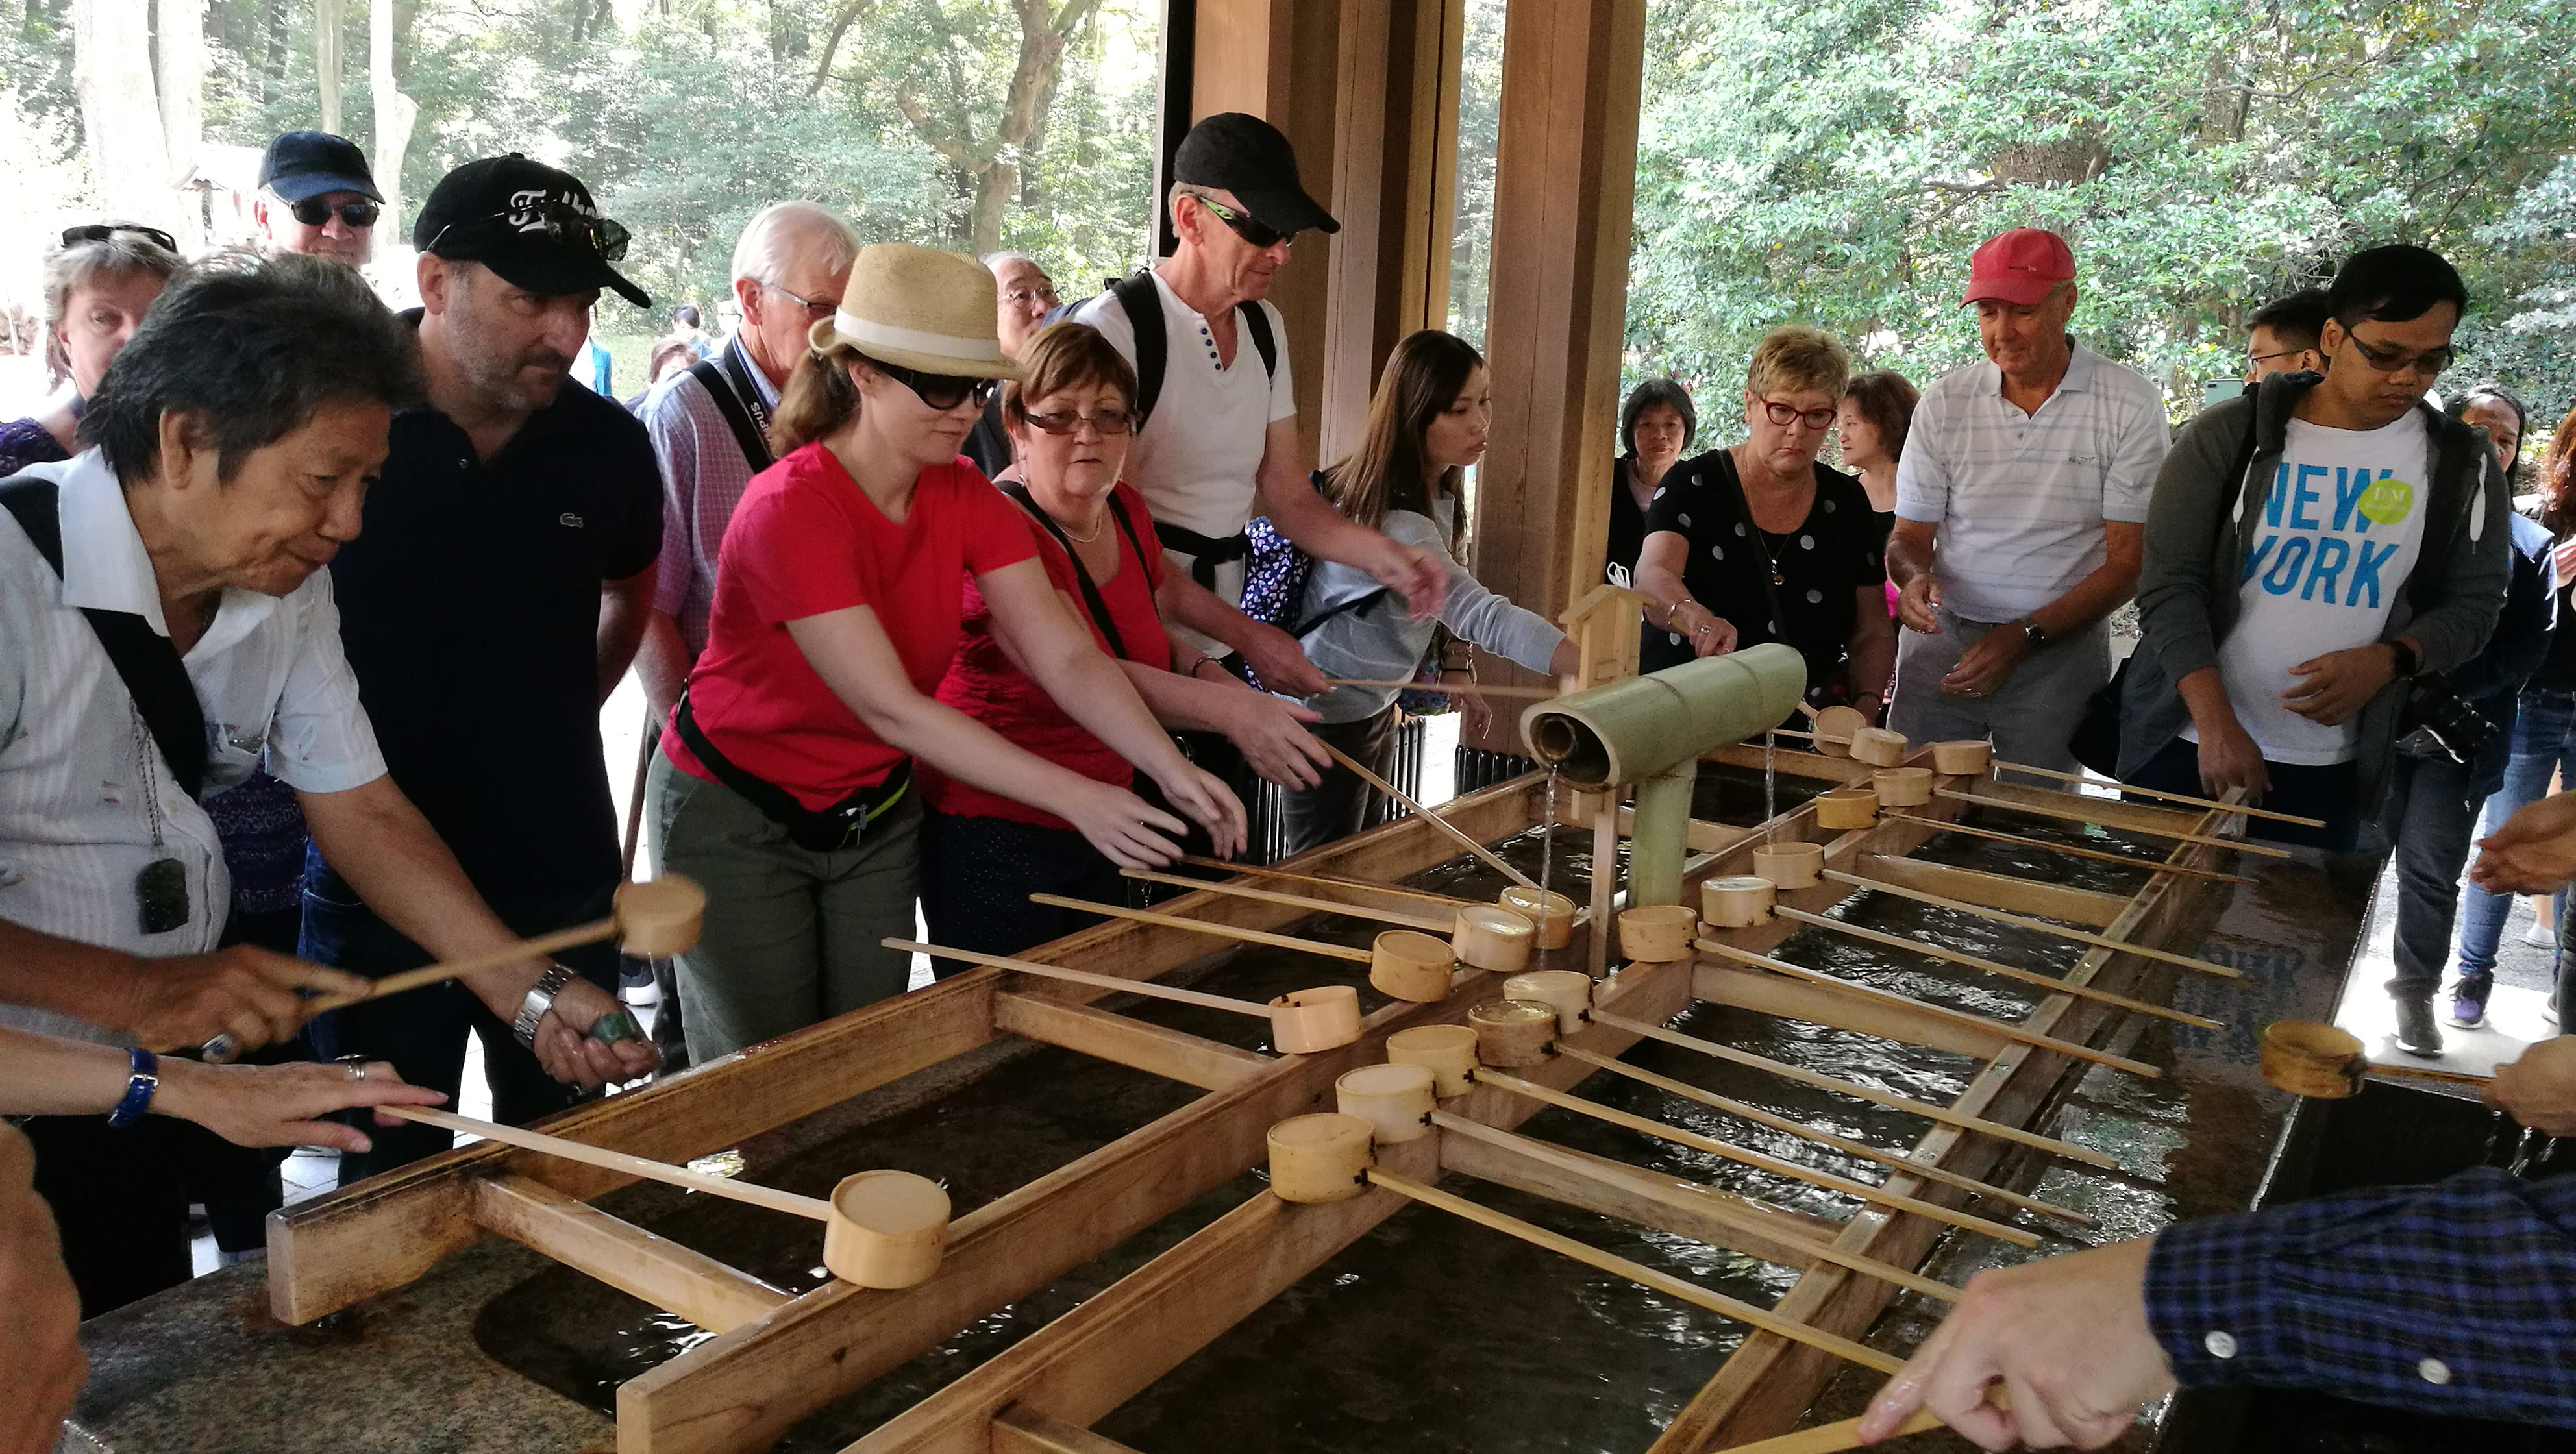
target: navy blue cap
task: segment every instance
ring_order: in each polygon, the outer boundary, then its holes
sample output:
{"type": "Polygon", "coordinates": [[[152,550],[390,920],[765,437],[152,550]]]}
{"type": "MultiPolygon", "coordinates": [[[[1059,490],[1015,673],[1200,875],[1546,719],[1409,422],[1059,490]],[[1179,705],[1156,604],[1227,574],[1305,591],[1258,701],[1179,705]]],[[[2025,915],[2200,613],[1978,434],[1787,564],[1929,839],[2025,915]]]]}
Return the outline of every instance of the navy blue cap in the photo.
{"type": "Polygon", "coordinates": [[[260,165],[259,184],[290,203],[336,191],[353,191],[379,203],[383,201],[361,149],[344,137],[318,131],[293,131],[276,136],[267,146],[260,165]]]}

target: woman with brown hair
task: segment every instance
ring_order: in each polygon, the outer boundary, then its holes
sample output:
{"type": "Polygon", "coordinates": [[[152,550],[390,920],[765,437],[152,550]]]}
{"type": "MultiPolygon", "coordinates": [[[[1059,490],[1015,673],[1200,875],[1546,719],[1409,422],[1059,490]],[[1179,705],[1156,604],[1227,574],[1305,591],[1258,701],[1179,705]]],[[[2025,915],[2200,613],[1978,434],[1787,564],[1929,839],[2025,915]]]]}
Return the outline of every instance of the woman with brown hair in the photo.
{"type": "Polygon", "coordinates": [[[678,961],[691,1060],[697,1064],[903,991],[910,960],[882,943],[913,930],[919,797],[909,792],[914,757],[955,779],[1061,817],[1105,856],[1130,867],[1169,863],[1186,824],[1124,789],[1048,762],[932,696],[961,642],[963,585],[972,578],[1005,650],[1073,719],[1151,777],[1170,801],[1231,853],[1245,838],[1242,807],[1223,785],[1185,761],[1119,670],[1064,607],[1035,554],[1029,521],[956,453],[995,383],[1021,373],[997,348],[993,276],[970,258],[891,242],[862,251],[836,314],[815,324],[771,427],[779,462],[752,480],[722,543],[709,637],[660,744],[649,782],[665,869],[698,878],[710,896],[698,946],[678,961]]]}
{"type": "Polygon", "coordinates": [[[51,385],[72,384],[72,393],[43,413],[0,424],[0,478],[30,465],[71,459],[79,417],[86,400],[95,393],[110,363],[139,326],[143,315],[185,265],[169,233],[135,224],[100,223],[71,227],[44,262],[45,350],[51,385]]]}
{"type": "MultiPolygon", "coordinates": [[[[1875,515],[1884,549],[1884,538],[1893,525],[1896,496],[1896,474],[1920,392],[1902,375],[1888,369],[1859,374],[1846,383],[1838,413],[1839,456],[1842,466],[1858,476],[1875,515]]],[[[1883,584],[1890,617],[1894,618],[1900,592],[1891,580],[1883,584]]]]}
{"type": "MultiPolygon", "coordinates": [[[[1163,619],[1187,614],[1181,598],[1194,593],[1215,609],[1224,603],[1183,572],[1167,571],[1144,499],[1120,478],[1135,422],[1133,370],[1110,342],[1089,325],[1066,322],[1051,326],[1020,344],[1021,379],[1004,384],[998,406],[1019,477],[1000,486],[1028,516],[1049,581],[1166,727],[1222,732],[1260,776],[1290,788],[1312,785],[1332,761],[1301,724],[1315,714],[1248,686],[1203,655],[1184,649],[1178,662],[1163,619]]],[[[1125,898],[1119,866],[1056,814],[974,785],[924,762],[920,774],[926,812],[921,833],[922,905],[932,939],[956,948],[1008,955],[1085,927],[1095,916],[1029,901],[1032,890],[1113,903],[1125,898]]],[[[1129,762],[1057,704],[1013,658],[983,593],[971,579],[964,584],[963,640],[934,696],[1038,756],[1104,784],[1125,788],[1136,775],[1129,762]]]]}
{"type": "MultiPolygon", "coordinates": [[[[1484,588],[1456,558],[1462,472],[1483,457],[1490,423],[1491,388],[1483,358],[1471,345],[1445,332],[1424,329],[1401,340],[1385,364],[1358,451],[1313,478],[1346,518],[1433,554],[1448,570],[1448,594],[1436,617],[1417,619],[1376,579],[1353,567],[1318,561],[1299,602],[1298,631],[1308,659],[1329,678],[1374,681],[1412,680],[1439,625],[1470,646],[1481,646],[1532,671],[1565,677],[1577,669],[1577,649],[1553,623],[1484,588]]],[[[1392,770],[1397,688],[1341,686],[1305,700],[1323,718],[1316,734],[1384,777],[1392,770]]],[[[1370,792],[1356,775],[1336,764],[1316,787],[1285,795],[1286,830],[1291,854],[1364,827],[1370,792]]],[[[1443,662],[1442,677],[1456,676],[1474,731],[1487,710],[1473,694],[1472,666],[1443,662]]]]}

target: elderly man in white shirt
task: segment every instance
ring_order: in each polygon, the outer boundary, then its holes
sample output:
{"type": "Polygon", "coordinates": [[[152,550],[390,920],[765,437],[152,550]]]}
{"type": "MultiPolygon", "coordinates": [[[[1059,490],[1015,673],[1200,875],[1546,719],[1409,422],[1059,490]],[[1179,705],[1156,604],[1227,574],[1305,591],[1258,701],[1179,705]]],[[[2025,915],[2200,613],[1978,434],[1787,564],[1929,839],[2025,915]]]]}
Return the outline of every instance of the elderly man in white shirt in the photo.
{"type": "MultiPolygon", "coordinates": [[[[478,953],[515,943],[386,772],[344,658],[325,563],[357,531],[364,490],[384,461],[392,407],[418,391],[416,348],[353,272],[289,254],[216,263],[172,287],[110,370],[82,420],[83,455],[23,472],[0,489],[10,520],[0,526],[0,1024],[132,1047],[138,1084],[148,1078],[149,1052],[226,1037],[246,1048],[290,1037],[310,1012],[305,993],[363,994],[368,982],[250,947],[215,952],[230,894],[218,837],[198,800],[240,781],[258,764],[294,787],[322,850],[387,922],[444,957],[478,953]]],[[[70,1116],[32,1119],[42,1189],[65,1229],[66,1255],[90,1315],[186,1278],[185,1197],[172,1195],[180,1155],[143,1132],[70,1116]]],[[[587,1087],[638,1076],[654,1062],[645,1041],[589,1037],[615,1002],[533,958],[465,978],[466,989],[519,1025],[550,1074],[587,1087]]]]}
{"type": "Polygon", "coordinates": [[[2161,394],[2151,382],[2076,342],[2065,330],[2077,300],[2073,254],[2054,233],[2021,227],[1992,238],[1975,253],[1965,303],[1974,307],[1988,361],[1953,370],[1922,392],[1897,474],[1897,519],[1886,549],[1890,578],[1899,586],[1902,635],[1888,725],[1915,741],[1991,738],[1999,758],[2062,771],[2075,768],[2070,733],[2109,672],[2106,616],[2136,590],[2149,495],[2170,439],[2161,394]]]}

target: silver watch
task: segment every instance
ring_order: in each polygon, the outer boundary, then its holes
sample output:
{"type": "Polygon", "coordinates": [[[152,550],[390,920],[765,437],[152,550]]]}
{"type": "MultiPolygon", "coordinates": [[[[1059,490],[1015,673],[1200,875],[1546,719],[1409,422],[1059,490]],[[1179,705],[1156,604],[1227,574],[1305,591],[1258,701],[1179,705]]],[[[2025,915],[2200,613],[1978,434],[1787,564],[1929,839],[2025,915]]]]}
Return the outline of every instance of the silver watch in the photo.
{"type": "Polygon", "coordinates": [[[515,1036],[523,1046],[533,1049],[534,1036],[542,1020],[551,1009],[558,994],[577,977],[574,971],[559,964],[551,964],[539,977],[523,999],[513,1026],[515,1036]]]}

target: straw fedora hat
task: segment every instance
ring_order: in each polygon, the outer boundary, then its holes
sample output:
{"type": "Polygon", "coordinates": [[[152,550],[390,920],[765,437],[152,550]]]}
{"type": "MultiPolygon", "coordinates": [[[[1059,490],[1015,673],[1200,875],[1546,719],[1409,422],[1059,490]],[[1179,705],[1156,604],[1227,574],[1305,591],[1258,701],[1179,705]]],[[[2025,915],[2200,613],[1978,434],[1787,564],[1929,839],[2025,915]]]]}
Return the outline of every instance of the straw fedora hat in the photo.
{"type": "Polygon", "coordinates": [[[1000,351],[996,335],[997,289],[992,273],[972,257],[904,243],[887,242],[866,246],[858,255],[838,311],[813,325],[808,338],[817,351],[844,344],[877,361],[929,373],[1011,380],[1021,377],[1019,366],[1000,351]]]}

